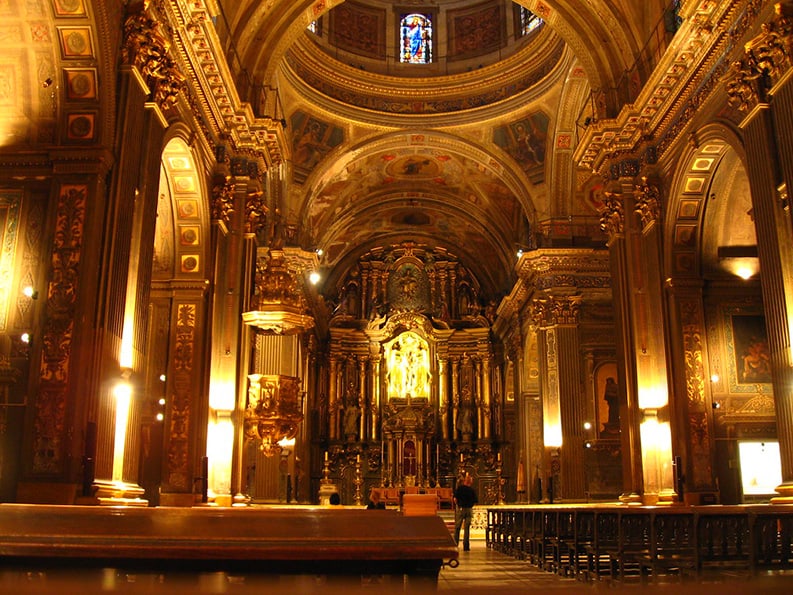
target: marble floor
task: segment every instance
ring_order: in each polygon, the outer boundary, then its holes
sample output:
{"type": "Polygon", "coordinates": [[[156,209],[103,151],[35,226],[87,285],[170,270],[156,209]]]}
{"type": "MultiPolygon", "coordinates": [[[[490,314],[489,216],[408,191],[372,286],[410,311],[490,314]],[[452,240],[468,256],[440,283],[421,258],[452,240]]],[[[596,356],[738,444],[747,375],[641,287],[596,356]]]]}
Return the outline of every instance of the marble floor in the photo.
{"type": "Polygon", "coordinates": [[[603,591],[611,594],[642,595],[647,592],[675,595],[755,595],[793,595],[793,572],[777,573],[749,578],[743,575],[725,573],[714,574],[696,582],[681,582],[675,579],[664,582],[615,584],[607,580],[599,582],[584,582],[543,571],[529,563],[488,549],[482,539],[471,542],[471,552],[460,551],[459,565],[455,568],[443,567],[440,573],[437,592],[446,595],[514,595],[535,592],[577,595],[603,591]]]}

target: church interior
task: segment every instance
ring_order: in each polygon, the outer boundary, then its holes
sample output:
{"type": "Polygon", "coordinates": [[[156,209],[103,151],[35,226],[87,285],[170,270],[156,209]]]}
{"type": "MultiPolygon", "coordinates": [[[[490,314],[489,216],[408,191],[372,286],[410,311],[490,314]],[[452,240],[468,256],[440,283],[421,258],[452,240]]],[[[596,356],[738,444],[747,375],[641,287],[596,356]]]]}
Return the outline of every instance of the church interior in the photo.
{"type": "Polygon", "coordinates": [[[4,0],[0,13],[0,503],[150,507],[323,505],[336,493],[344,506],[365,506],[373,489],[395,507],[406,494],[437,494],[441,508],[452,508],[451,493],[461,475],[472,475],[480,505],[616,502],[628,505],[787,503],[793,498],[793,226],[786,182],[793,177],[793,3],[754,0],[4,0]]]}

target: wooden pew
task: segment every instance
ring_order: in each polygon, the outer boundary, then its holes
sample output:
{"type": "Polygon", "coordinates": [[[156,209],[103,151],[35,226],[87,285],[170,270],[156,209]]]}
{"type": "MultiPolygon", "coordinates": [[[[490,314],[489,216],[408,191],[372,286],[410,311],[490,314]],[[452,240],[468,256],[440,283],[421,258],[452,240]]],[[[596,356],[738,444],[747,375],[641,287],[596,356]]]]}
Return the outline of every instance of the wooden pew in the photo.
{"type": "Polygon", "coordinates": [[[404,516],[397,511],[308,507],[256,508],[134,508],[0,504],[0,563],[7,568],[26,566],[47,569],[66,567],[135,569],[140,572],[227,572],[274,575],[351,576],[389,575],[425,581],[436,581],[442,563],[457,564],[457,548],[442,519],[437,516],[404,516]]]}

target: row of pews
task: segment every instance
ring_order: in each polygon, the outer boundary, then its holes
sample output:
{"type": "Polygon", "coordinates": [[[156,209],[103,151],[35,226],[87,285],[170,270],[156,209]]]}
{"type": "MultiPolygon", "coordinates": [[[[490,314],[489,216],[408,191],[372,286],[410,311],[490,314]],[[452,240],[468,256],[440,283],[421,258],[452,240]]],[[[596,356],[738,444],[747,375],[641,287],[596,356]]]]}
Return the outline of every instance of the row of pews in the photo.
{"type": "Polygon", "coordinates": [[[762,571],[793,568],[793,505],[696,506],[580,505],[541,505],[488,507],[486,541],[489,548],[523,559],[547,571],[584,580],[645,581],[673,575],[680,578],[700,577],[709,572],[731,571],[750,576],[762,571]]]}

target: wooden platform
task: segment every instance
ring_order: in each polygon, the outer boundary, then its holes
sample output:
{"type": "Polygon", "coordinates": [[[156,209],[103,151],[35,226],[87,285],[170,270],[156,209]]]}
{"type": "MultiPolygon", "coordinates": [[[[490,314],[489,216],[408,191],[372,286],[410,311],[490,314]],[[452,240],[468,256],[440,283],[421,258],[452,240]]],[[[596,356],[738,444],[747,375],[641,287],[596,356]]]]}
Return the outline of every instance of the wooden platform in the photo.
{"type": "Polygon", "coordinates": [[[0,563],[6,567],[39,566],[50,568],[57,565],[133,569],[141,571],[228,571],[271,574],[301,574],[346,576],[365,575],[404,575],[435,581],[442,564],[458,559],[457,549],[442,519],[437,516],[404,516],[397,511],[308,507],[260,509],[254,508],[150,508],[96,507],[0,504],[0,563]]]}

